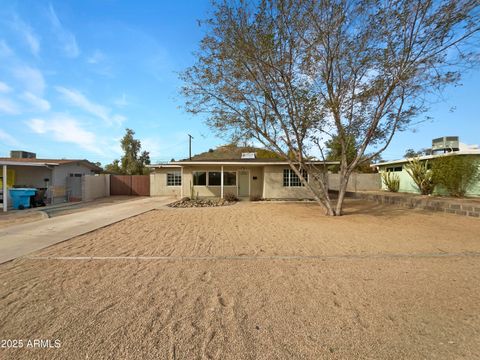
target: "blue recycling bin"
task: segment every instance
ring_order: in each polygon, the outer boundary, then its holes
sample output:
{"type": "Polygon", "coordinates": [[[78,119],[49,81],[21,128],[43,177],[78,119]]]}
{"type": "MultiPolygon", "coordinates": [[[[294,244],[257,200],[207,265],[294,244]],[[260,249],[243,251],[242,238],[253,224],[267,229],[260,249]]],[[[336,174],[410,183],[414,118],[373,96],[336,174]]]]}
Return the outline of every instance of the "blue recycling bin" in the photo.
{"type": "Polygon", "coordinates": [[[13,189],[9,189],[9,193],[12,200],[12,204],[14,209],[20,209],[29,208],[30,206],[30,198],[35,195],[37,190],[34,188],[11,188],[13,189]]]}

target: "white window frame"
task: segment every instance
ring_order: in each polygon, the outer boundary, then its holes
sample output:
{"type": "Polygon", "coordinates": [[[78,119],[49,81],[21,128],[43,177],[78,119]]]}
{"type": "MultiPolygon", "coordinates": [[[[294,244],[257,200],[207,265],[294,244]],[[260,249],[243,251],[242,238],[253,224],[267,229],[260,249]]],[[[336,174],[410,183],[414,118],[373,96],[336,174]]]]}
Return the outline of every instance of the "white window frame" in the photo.
{"type": "MultiPolygon", "coordinates": [[[[291,187],[300,188],[305,186],[305,185],[302,181],[297,175],[292,168],[284,168],[282,174],[282,183],[283,187],[291,187]],[[298,177],[299,184],[293,184],[292,186],[292,179],[294,175],[297,179],[298,177]],[[287,184],[285,184],[285,171],[288,171],[288,179],[287,184]]],[[[304,179],[305,177],[307,184],[309,180],[308,172],[307,171],[303,169],[304,175],[304,179]]],[[[296,178],[295,181],[296,183],[296,178]]]]}
{"type": "Polygon", "coordinates": [[[167,187],[178,187],[182,186],[182,176],[181,171],[171,171],[166,173],[166,181],[167,187]],[[173,175],[173,179],[169,177],[173,175]]]}

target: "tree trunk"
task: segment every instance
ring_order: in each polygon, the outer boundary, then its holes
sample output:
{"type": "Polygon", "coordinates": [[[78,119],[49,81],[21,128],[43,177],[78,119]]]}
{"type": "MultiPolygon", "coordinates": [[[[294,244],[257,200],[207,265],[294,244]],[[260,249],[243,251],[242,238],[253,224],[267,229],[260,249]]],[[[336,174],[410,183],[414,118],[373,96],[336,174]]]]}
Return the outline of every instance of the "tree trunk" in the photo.
{"type": "Polygon", "coordinates": [[[336,215],[339,216],[343,215],[343,204],[345,197],[349,180],[349,178],[351,174],[349,173],[345,173],[347,174],[341,174],[340,177],[340,181],[339,185],[338,196],[336,205],[335,210],[336,215]]]}

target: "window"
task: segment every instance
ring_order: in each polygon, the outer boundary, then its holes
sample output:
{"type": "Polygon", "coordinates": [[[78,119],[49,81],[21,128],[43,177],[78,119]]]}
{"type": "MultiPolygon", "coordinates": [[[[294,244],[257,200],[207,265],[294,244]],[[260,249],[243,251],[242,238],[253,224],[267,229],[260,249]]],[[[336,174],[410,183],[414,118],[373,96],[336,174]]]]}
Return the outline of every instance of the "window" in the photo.
{"type": "Polygon", "coordinates": [[[235,186],[236,184],[236,172],[224,172],[224,186],[235,186]]]}
{"type": "Polygon", "coordinates": [[[72,177],[82,177],[82,174],[78,173],[70,173],[69,176],[72,177]]]}
{"type": "Polygon", "coordinates": [[[193,172],[193,185],[196,186],[206,186],[206,172],[193,172]]]}
{"type": "MultiPolygon", "coordinates": [[[[292,169],[284,169],[283,176],[283,186],[286,187],[299,187],[304,186],[304,185],[301,180],[295,173],[292,169]]],[[[308,181],[308,175],[306,171],[307,170],[301,170],[302,174],[306,181],[308,181]]]]}
{"type": "Polygon", "coordinates": [[[181,186],[181,172],[178,171],[176,172],[167,173],[167,186],[181,186]]]}
{"type": "Polygon", "coordinates": [[[401,172],[402,170],[402,166],[397,166],[399,167],[387,167],[386,170],[388,172],[401,172]]]}
{"type": "Polygon", "coordinates": [[[220,186],[221,184],[221,173],[219,172],[208,172],[208,185],[211,186],[220,186]]]}

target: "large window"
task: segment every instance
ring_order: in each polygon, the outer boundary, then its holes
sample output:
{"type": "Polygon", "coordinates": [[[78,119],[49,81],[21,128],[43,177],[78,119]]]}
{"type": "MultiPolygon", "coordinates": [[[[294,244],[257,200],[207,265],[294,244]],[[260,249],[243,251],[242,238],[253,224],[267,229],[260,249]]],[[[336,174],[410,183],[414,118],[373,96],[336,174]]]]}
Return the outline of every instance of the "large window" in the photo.
{"type": "Polygon", "coordinates": [[[173,172],[167,173],[167,186],[181,186],[181,172],[177,171],[175,172],[173,172]]]}
{"type": "Polygon", "coordinates": [[[193,185],[196,186],[206,186],[206,178],[207,180],[206,172],[193,172],[193,185]]]}
{"type": "MultiPolygon", "coordinates": [[[[215,171],[210,171],[208,172],[193,172],[193,185],[198,186],[221,186],[221,172],[215,171]],[[208,183],[207,181],[208,178],[208,183]]],[[[224,181],[224,186],[236,186],[236,172],[223,172],[224,181]]]]}
{"type": "Polygon", "coordinates": [[[402,166],[399,166],[395,167],[387,167],[386,170],[388,172],[400,172],[404,169],[403,168],[402,166]]]}
{"type": "Polygon", "coordinates": [[[236,186],[236,172],[224,172],[224,186],[236,186]]]}
{"type": "Polygon", "coordinates": [[[220,186],[221,184],[221,173],[219,172],[208,172],[208,185],[211,186],[220,186]]]}
{"type": "MultiPolygon", "coordinates": [[[[299,187],[304,186],[304,185],[300,179],[292,169],[284,169],[283,174],[283,186],[286,187],[299,187]]],[[[302,176],[306,179],[304,180],[308,181],[308,175],[306,171],[307,170],[302,170],[302,176]]]]}

